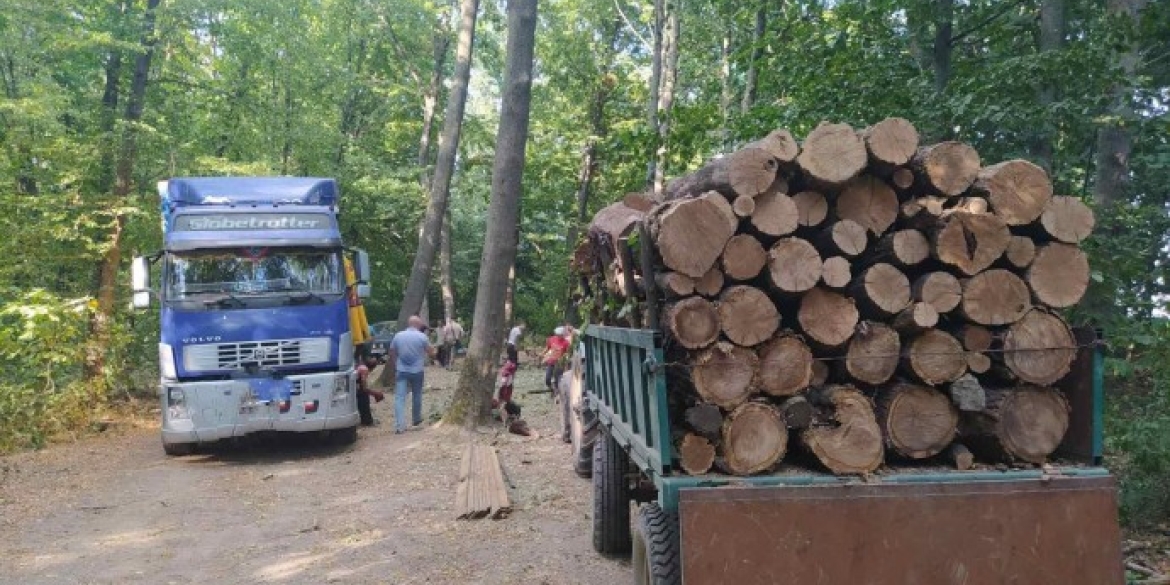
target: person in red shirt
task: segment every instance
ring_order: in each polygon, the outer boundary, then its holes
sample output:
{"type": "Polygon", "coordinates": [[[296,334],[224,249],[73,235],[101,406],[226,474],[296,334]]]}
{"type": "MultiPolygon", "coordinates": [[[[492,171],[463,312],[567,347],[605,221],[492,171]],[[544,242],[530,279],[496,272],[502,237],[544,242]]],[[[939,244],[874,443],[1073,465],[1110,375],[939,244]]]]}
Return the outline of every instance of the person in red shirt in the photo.
{"type": "Polygon", "coordinates": [[[519,406],[512,400],[514,388],[514,376],[517,369],[517,363],[509,359],[502,367],[498,375],[495,393],[492,402],[493,409],[504,409],[500,414],[502,421],[510,424],[514,419],[519,417],[521,410],[519,406]]]}
{"type": "Polygon", "coordinates": [[[556,396],[556,386],[563,370],[564,358],[571,344],[568,338],[568,330],[564,327],[557,327],[553,335],[547,339],[545,351],[542,355],[542,363],[546,368],[545,385],[553,394],[554,399],[556,396]]]}

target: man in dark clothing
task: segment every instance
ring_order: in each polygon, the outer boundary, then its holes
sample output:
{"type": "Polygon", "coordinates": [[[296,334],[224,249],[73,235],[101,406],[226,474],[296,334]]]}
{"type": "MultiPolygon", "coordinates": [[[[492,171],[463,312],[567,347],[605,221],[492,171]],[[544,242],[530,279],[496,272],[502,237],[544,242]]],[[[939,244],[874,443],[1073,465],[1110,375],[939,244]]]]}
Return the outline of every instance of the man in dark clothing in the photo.
{"type": "Polygon", "coordinates": [[[373,417],[370,405],[370,398],[373,397],[377,403],[384,399],[384,394],[371,388],[371,380],[370,373],[378,364],[377,358],[371,355],[363,346],[358,349],[357,354],[360,364],[357,369],[357,403],[362,426],[372,426],[377,423],[373,417]]]}

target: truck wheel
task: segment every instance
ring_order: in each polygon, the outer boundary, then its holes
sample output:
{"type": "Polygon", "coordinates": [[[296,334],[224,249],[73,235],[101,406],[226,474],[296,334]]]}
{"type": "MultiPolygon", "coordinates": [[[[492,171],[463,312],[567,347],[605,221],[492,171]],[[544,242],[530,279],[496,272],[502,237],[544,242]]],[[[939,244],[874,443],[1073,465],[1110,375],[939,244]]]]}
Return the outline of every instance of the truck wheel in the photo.
{"type": "Polygon", "coordinates": [[[194,452],[195,444],[191,443],[169,443],[163,442],[163,448],[166,455],[171,456],[183,456],[192,454],[194,452]]]}
{"type": "Polygon", "coordinates": [[[330,431],[330,438],[333,444],[341,446],[353,445],[357,441],[358,435],[358,430],[357,426],[340,429],[334,429],[330,431]]]}
{"type": "Polygon", "coordinates": [[[655,503],[650,503],[639,508],[634,536],[632,566],[635,572],[635,584],[640,585],[681,585],[681,562],[677,515],[665,512],[655,503]]]}
{"type": "Polygon", "coordinates": [[[582,478],[591,478],[593,467],[593,455],[599,432],[595,412],[585,409],[574,415],[575,419],[572,436],[573,466],[575,473],[582,478]]]}
{"type": "Polygon", "coordinates": [[[603,431],[594,448],[593,455],[592,477],[593,493],[593,544],[598,553],[609,556],[624,556],[630,554],[631,544],[630,515],[629,513],[630,491],[626,477],[629,466],[628,454],[624,452],[610,434],[603,431]]]}

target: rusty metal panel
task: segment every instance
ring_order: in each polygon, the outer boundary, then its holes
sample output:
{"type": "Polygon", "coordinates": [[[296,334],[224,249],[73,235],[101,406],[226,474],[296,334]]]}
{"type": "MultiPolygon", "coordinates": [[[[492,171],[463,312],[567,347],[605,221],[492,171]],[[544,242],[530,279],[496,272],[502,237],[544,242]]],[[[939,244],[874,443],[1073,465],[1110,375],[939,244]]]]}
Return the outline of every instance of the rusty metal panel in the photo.
{"type": "Polygon", "coordinates": [[[700,488],[681,491],[680,512],[683,576],[685,585],[730,584],[827,585],[1124,585],[1115,483],[1112,477],[968,483],[940,483],[758,488],[700,488]]]}

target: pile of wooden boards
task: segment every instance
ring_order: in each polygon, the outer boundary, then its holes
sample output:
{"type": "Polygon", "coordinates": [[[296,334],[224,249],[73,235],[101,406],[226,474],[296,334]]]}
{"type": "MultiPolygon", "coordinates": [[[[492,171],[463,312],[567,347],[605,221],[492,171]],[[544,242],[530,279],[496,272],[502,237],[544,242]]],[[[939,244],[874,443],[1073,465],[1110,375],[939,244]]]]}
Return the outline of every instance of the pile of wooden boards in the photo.
{"type": "Polygon", "coordinates": [[[1078,246],[1095,225],[1092,211],[1076,197],[1056,196],[1044,169],[1021,159],[984,166],[975,148],[957,141],[920,147],[917,130],[905,119],[891,118],[860,131],[843,124],[822,123],[799,144],[787,130],[778,130],[669,183],[659,197],[634,194],[598,212],[572,262],[595,323],[660,327],[666,336],[674,431],[681,468],[694,475],[717,470],[740,475],[772,471],[786,457],[790,435],[833,473],[870,473],[886,461],[923,459],[949,454],[956,465],[968,468],[974,460],[1043,463],[1059,444],[1068,426],[1068,401],[1052,386],[1068,373],[1077,346],[1069,326],[1057,311],[1077,304],[1091,279],[1086,256],[1078,246]]]}
{"type": "Polygon", "coordinates": [[[459,475],[455,505],[458,519],[478,519],[488,517],[495,519],[505,518],[511,513],[512,509],[502,471],[495,449],[490,446],[469,443],[464,450],[459,475]]]}

